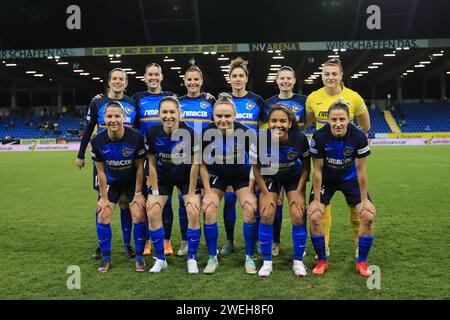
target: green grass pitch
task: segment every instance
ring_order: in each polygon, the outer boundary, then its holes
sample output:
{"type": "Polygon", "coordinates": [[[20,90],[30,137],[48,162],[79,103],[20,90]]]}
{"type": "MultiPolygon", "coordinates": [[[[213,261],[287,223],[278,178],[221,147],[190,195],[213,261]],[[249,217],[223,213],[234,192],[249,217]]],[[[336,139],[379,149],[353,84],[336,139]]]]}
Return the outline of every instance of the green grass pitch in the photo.
{"type": "MultiPolygon", "coordinates": [[[[106,274],[96,273],[98,262],[91,260],[90,256],[97,245],[94,223],[96,196],[91,187],[92,163],[88,160],[86,168],[81,171],[75,168],[75,152],[6,153],[0,154],[0,227],[0,299],[251,299],[450,299],[450,282],[448,276],[450,265],[450,146],[425,146],[421,147],[374,147],[368,161],[369,189],[378,211],[375,233],[376,238],[368,261],[381,269],[381,288],[369,290],[366,283],[355,271],[353,239],[343,196],[337,193],[333,201],[333,223],[331,233],[331,254],[329,270],[324,277],[311,276],[311,270],[314,264],[312,247],[308,238],[307,255],[304,260],[309,269],[308,278],[296,278],[291,270],[292,262],[291,223],[285,206],[284,213],[281,254],[274,259],[274,273],[266,279],[244,274],[244,243],[242,233],[242,216],[239,208],[236,228],[238,252],[221,260],[219,268],[214,275],[188,275],[185,258],[173,256],[168,258],[169,268],[160,274],[137,274],[134,270],[134,261],[126,259],[121,253],[120,215],[117,209],[113,218],[113,237],[112,256],[114,267],[106,274]],[[81,290],[69,290],[65,284],[69,276],[66,272],[69,265],[78,265],[81,271],[81,290]]],[[[180,239],[177,212],[177,201],[174,200],[175,219],[172,240],[177,251],[180,239]]],[[[199,267],[203,268],[208,256],[203,235],[199,256],[199,267]]],[[[219,215],[219,247],[223,244],[225,237],[222,219],[219,215]]],[[[153,259],[147,256],[147,265],[152,265],[153,259]]],[[[258,256],[257,267],[263,262],[258,256]]]]}

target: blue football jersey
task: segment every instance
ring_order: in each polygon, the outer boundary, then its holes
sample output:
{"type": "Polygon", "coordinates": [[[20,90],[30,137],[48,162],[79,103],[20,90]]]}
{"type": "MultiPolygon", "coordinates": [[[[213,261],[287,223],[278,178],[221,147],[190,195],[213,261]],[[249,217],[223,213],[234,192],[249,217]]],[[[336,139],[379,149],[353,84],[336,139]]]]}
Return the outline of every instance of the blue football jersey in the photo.
{"type": "Polygon", "coordinates": [[[125,126],[125,131],[123,137],[118,141],[114,141],[109,138],[107,130],[105,130],[96,136],[91,140],[92,152],[92,159],[97,162],[105,162],[107,181],[108,185],[121,186],[132,186],[136,180],[136,169],[135,160],[138,159],[145,158],[146,152],[143,138],[137,130],[125,126]]]}
{"type": "Polygon", "coordinates": [[[165,132],[162,123],[149,128],[146,134],[146,141],[148,148],[148,153],[155,155],[157,162],[157,168],[158,180],[165,182],[167,184],[173,184],[176,182],[185,181],[189,181],[191,165],[193,162],[193,153],[199,150],[200,139],[195,137],[194,131],[191,127],[180,121],[179,128],[187,131],[187,136],[178,136],[169,134],[165,132]]]}
{"type": "Polygon", "coordinates": [[[144,137],[148,128],[154,125],[160,124],[159,113],[158,107],[161,99],[166,96],[175,96],[172,92],[167,91],[163,91],[157,94],[152,94],[147,91],[134,93],[133,98],[137,101],[139,109],[139,120],[140,124],[139,127],[141,133],[144,137]]]}
{"type": "Polygon", "coordinates": [[[266,122],[267,113],[264,101],[260,96],[255,94],[249,91],[244,97],[240,98],[232,96],[233,101],[236,106],[236,114],[237,112],[236,121],[237,121],[247,126],[256,132],[258,129],[258,125],[266,122]]]}
{"type": "Polygon", "coordinates": [[[78,154],[78,158],[84,159],[84,154],[96,125],[98,128],[97,134],[106,129],[106,125],[104,119],[105,110],[107,105],[111,102],[118,102],[123,107],[125,116],[124,125],[127,126],[132,126],[138,129],[139,121],[138,106],[136,100],[125,95],[119,100],[110,99],[106,94],[100,98],[92,100],[87,112],[86,117],[87,124],[83,136],[81,140],[78,154]]]}
{"type": "Polygon", "coordinates": [[[322,175],[324,183],[331,183],[335,184],[344,181],[357,179],[357,175],[355,163],[355,159],[367,157],[370,153],[367,137],[364,132],[353,125],[349,123],[347,132],[345,136],[341,138],[337,138],[332,135],[329,123],[315,132],[310,142],[310,148],[311,156],[315,158],[324,158],[324,163],[322,175]]]}
{"type": "Polygon", "coordinates": [[[222,135],[218,129],[215,123],[210,123],[203,131],[203,157],[209,173],[223,177],[231,177],[231,176],[248,174],[251,168],[249,154],[250,137],[254,135],[256,141],[256,133],[248,127],[238,122],[234,122],[234,130],[235,136],[227,137],[222,135]],[[218,138],[217,139],[213,138],[210,142],[208,136],[208,131],[215,134],[211,135],[218,138]]]}
{"type": "Polygon", "coordinates": [[[201,94],[200,96],[195,98],[191,98],[186,95],[179,98],[181,109],[182,118],[181,120],[193,128],[197,135],[201,135],[202,129],[206,127],[212,121],[213,115],[213,107],[215,100],[207,100],[205,94],[201,94]]]}
{"type": "Polygon", "coordinates": [[[300,177],[303,163],[310,160],[309,144],[305,135],[298,130],[289,130],[288,139],[285,143],[279,143],[278,147],[273,147],[273,144],[271,140],[271,132],[269,128],[265,133],[265,135],[260,134],[258,137],[258,146],[252,145],[250,153],[252,156],[253,163],[257,162],[259,166],[272,169],[274,173],[265,175],[262,170],[262,175],[275,179],[283,183],[297,179],[300,177]]]}
{"type": "Polygon", "coordinates": [[[305,106],[307,97],[304,95],[294,94],[292,98],[288,99],[281,99],[276,95],[266,100],[265,102],[267,109],[267,113],[269,113],[270,107],[277,103],[281,103],[289,106],[296,116],[296,118],[301,130],[303,130],[305,119],[305,113],[306,115],[305,106]]]}

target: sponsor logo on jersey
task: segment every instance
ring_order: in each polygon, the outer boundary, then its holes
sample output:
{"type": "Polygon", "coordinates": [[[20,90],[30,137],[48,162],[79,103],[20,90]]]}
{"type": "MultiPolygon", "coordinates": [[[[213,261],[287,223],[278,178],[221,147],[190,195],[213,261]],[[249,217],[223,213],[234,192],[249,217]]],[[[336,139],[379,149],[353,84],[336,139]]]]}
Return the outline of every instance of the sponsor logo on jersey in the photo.
{"type": "Polygon", "coordinates": [[[246,108],[247,110],[251,110],[255,108],[256,105],[253,103],[250,102],[246,103],[246,108]]]}
{"type": "Polygon", "coordinates": [[[345,147],[343,152],[345,156],[350,157],[354,150],[355,149],[351,146],[347,146],[345,147]]]}
{"type": "Polygon", "coordinates": [[[128,159],[126,160],[107,160],[106,162],[108,166],[117,167],[123,166],[127,166],[132,164],[132,159],[128,159]]]}
{"type": "Polygon", "coordinates": [[[158,116],[159,114],[159,110],[145,110],[144,112],[144,116],[156,116],[154,115],[158,116]]]}
{"type": "Polygon", "coordinates": [[[247,119],[252,120],[253,118],[253,114],[251,113],[237,113],[236,118],[239,119],[247,119]]]}
{"type": "Polygon", "coordinates": [[[327,118],[328,116],[328,111],[320,111],[318,116],[322,118],[327,118]]]}
{"type": "Polygon", "coordinates": [[[200,103],[200,107],[203,108],[207,108],[209,105],[210,104],[205,101],[203,101],[200,103]]]}
{"type": "Polygon", "coordinates": [[[129,157],[134,151],[134,149],[124,148],[122,151],[123,156],[125,157],[129,157]]]}
{"type": "Polygon", "coordinates": [[[352,163],[353,159],[352,158],[342,159],[327,158],[329,157],[326,158],[327,163],[336,167],[344,167],[352,163]]]}
{"type": "Polygon", "coordinates": [[[278,169],[282,170],[291,168],[295,166],[296,164],[296,162],[280,163],[272,162],[274,163],[270,163],[269,167],[272,169],[278,169]]]}
{"type": "Polygon", "coordinates": [[[288,153],[287,156],[288,160],[292,160],[296,158],[298,156],[298,152],[292,151],[288,153]]]}
{"type": "Polygon", "coordinates": [[[208,112],[206,111],[183,111],[182,113],[182,117],[208,117],[208,112]]]}
{"type": "Polygon", "coordinates": [[[178,153],[180,154],[174,153],[170,154],[161,152],[159,153],[158,154],[158,158],[162,160],[163,162],[168,163],[179,162],[177,163],[184,162],[182,163],[186,162],[186,158],[187,158],[185,153],[178,153]]]}

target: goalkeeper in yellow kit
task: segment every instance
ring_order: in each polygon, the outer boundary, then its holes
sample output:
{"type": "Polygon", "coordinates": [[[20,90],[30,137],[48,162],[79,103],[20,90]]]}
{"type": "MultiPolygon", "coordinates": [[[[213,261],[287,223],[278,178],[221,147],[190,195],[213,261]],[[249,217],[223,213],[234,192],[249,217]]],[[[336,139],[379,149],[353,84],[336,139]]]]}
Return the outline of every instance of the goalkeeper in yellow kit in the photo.
{"type": "MultiPolygon", "coordinates": [[[[356,92],[349,89],[344,86],[342,81],[343,75],[343,70],[342,65],[339,59],[330,59],[323,64],[322,75],[322,79],[324,87],[313,92],[309,95],[306,101],[306,112],[305,129],[315,122],[316,126],[316,130],[324,126],[327,122],[327,114],[329,106],[340,98],[348,105],[351,121],[356,117],[360,129],[367,133],[370,128],[370,118],[369,113],[362,97],[356,92]]],[[[331,204],[325,207],[323,219],[324,223],[324,230],[326,250],[327,257],[330,255],[329,243],[331,223],[331,204]]],[[[356,247],[358,244],[358,235],[360,223],[360,219],[359,215],[354,208],[349,208],[349,216],[354,236],[356,247]]]]}

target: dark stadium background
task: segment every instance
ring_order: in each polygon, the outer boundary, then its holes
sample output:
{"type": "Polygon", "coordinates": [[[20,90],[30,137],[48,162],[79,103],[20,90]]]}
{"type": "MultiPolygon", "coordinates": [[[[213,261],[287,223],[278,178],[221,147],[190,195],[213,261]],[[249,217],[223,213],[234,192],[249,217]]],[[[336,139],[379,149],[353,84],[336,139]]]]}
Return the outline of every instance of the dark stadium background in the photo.
{"type": "MultiPolygon", "coordinates": [[[[192,44],[236,43],[303,42],[387,39],[429,39],[450,38],[449,1],[441,0],[340,0],[272,1],[268,0],[252,1],[171,0],[89,1],[11,0],[2,2],[0,44],[0,50],[19,49],[66,48],[192,44]],[[70,30],[66,29],[67,7],[74,4],[81,8],[81,30],[70,30]],[[367,30],[367,7],[374,4],[381,7],[381,30],[367,30]]],[[[95,76],[105,79],[108,71],[117,66],[131,68],[141,75],[146,64],[153,61],[161,63],[165,74],[163,88],[181,94],[185,93],[178,71],[170,70],[170,66],[180,66],[183,70],[188,66],[188,62],[192,57],[205,72],[205,89],[215,94],[229,89],[215,55],[187,55],[170,56],[177,59],[175,64],[163,62],[164,55],[122,57],[122,65],[113,65],[103,57],[90,57],[68,58],[69,66],[59,66],[45,59],[25,59],[15,68],[5,68],[5,62],[18,62],[8,60],[0,64],[0,107],[10,106],[11,87],[15,84],[18,95],[18,104],[26,108],[32,105],[55,105],[55,93],[59,85],[63,91],[63,105],[87,105],[94,93],[103,92],[105,83],[90,79],[95,76]],[[45,76],[39,79],[24,73],[32,67],[38,68],[45,76]],[[88,77],[77,76],[72,71],[78,65],[92,74],[88,77]]],[[[356,80],[350,78],[352,74],[383,57],[390,50],[367,50],[349,51],[341,53],[345,71],[345,83],[367,99],[385,99],[388,93],[396,100],[396,82],[406,70],[423,59],[434,58],[433,64],[402,78],[403,99],[429,99],[440,100],[441,75],[450,69],[449,53],[445,51],[443,57],[432,58],[432,54],[440,51],[433,49],[415,49],[398,53],[396,57],[384,59],[384,67],[356,80]]],[[[320,78],[312,84],[306,86],[303,80],[313,73],[331,52],[327,51],[302,52],[292,51],[283,53],[286,58],[280,63],[290,65],[295,69],[299,80],[296,90],[307,94],[321,86],[320,78]]],[[[224,55],[230,58],[240,55],[249,60],[251,74],[249,88],[266,98],[276,93],[276,85],[265,83],[270,63],[273,63],[270,54],[264,52],[239,54],[233,53],[224,55]]],[[[129,94],[146,88],[143,83],[130,75],[129,94]]],[[[444,80],[449,89],[449,75],[444,80]]]]}

